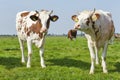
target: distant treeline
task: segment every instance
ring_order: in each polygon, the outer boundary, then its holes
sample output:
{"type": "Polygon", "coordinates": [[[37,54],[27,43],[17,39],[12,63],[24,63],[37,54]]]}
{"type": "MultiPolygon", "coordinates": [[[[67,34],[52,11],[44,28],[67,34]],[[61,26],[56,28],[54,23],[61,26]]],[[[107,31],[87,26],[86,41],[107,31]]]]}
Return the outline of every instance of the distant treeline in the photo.
{"type": "MultiPolygon", "coordinates": [[[[67,36],[67,34],[47,34],[47,36],[67,36]]],[[[5,35],[7,34],[3,35],[4,34],[0,35],[0,37],[5,36],[7,37],[12,36],[17,37],[17,35],[16,34],[10,35],[9,34],[5,35]]],[[[84,36],[84,34],[77,34],[77,36],[84,36]]]]}
{"type": "MultiPolygon", "coordinates": [[[[16,34],[10,35],[9,34],[5,35],[7,34],[3,35],[4,34],[0,35],[0,37],[17,37],[17,35],[16,34]]],[[[47,34],[47,36],[66,36],[67,38],[67,34],[47,34]]],[[[116,38],[120,38],[120,33],[115,33],[114,36],[116,38]]],[[[84,33],[81,33],[76,35],[79,36],[84,37],[85,36],[84,33]]]]}
{"type": "Polygon", "coordinates": [[[3,35],[4,34],[0,35],[0,37],[6,37],[15,36],[16,37],[18,35],[13,35],[15,34],[11,35],[8,34],[6,35],[7,34],[3,35]]]}
{"type": "MultiPolygon", "coordinates": [[[[47,36],[67,36],[67,34],[47,34],[47,36]]],[[[0,34],[0,37],[5,36],[7,37],[12,36],[17,37],[17,35],[15,34],[11,35],[7,34],[0,34]]],[[[120,38],[120,33],[116,33],[114,34],[115,38],[120,38]]],[[[84,33],[79,33],[81,34],[77,34],[77,36],[84,36],[84,33]]]]}

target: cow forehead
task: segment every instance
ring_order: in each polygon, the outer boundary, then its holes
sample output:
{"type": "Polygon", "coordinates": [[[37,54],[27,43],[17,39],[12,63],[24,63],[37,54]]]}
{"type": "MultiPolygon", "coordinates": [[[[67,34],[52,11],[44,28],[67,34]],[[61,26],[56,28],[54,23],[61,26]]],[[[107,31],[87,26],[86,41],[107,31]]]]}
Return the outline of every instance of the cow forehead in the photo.
{"type": "Polygon", "coordinates": [[[40,13],[48,14],[49,11],[45,10],[41,10],[40,13]]]}
{"type": "Polygon", "coordinates": [[[43,19],[48,19],[50,15],[48,12],[49,11],[42,11],[38,14],[40,14],[40,18],[43,19]]]}
{"type": "Polygon", "coordinates": [[[83,12],[79,14],[78,17],[79,20],[83,20],[89,18],[90,17],[90,13],[86,12],[83,12]]]}
{"type": "Polygon", "coordinates": [[[29,16],[34,15],[37,13],[35,11],[31,11],[29,14],[29,16]]]}
{"type": "Polygon", "coordinates": [[[44,19],[48,19],[49,17],[49,15],[47,14],[40,14],[40,16],[39,16],[41,20],[44,19]]]}

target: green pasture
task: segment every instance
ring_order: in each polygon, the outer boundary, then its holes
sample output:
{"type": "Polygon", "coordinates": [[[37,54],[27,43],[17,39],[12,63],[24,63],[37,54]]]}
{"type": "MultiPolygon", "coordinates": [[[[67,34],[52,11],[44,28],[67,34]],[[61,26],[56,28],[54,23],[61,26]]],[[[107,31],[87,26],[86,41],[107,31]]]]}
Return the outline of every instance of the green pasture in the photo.
{"type": "MultiPolygon", "coordinates": [[[[56,36],[58,37],[52,36],[47,36],[46,39],[45,48],[45,52],[44,56],[45,58],[45,62],[47,66],[46,68],[42,69],[40,65],[39,49],[37,49],[33,44],[33,53],[31,63],[31,68],[26,68],[26,63],[24,64],[21,63],[21,53],[17,37],[10,36],[10,37],[5,36],[1,36],[0,39],[0,80],[120,80],[120,39],[115,39],[114,43],[113,45],[109,45],[108,49],[107,58],[107,64],[108,72],[110,73],[106,74],[102,73],[102,69],[101,65],[95,65],[95,74],[91,75],[89,74],[90,64],[90,58],[89,51],[87,46],[87,42],[86,38],[78,36],[76,40],[72,41],[68,40],[66,36],[56,36]]],[[[25,44],[25,54],[27,60],[27,48],[25,44]]],[[[99,55],[99,58],[101,58],[101,52],[99,55]]]]}

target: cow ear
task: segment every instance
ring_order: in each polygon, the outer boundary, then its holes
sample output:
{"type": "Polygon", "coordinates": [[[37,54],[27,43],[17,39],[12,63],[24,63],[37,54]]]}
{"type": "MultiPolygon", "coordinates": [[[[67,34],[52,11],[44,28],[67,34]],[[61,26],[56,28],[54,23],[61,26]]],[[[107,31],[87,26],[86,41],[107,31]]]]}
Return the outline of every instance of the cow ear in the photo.
{"type": "Polygon", "coordinates": [[[50,20],[54,22],[58,20],[59,17],[55,15],[54,15],[50,17],[50,20]]]}
{"type": "Polygon", "coordinates": [[[34,15],[32,15],[31,14],[30,19],[34,21],[38,20],[38,17],[34,15]]]}
{"type": "Polygon", "coordinates": [[[78,22],[78,20],[77,15],[74,15],[71,17],[73,21],[78,22]]]}
{"type": "Polygon", "coordinates": [[[21,13],[21,17],[23,17],[27,16],[30,12],[23,12],[25,13],[21,13]]]}
{"type": "Polygon", "coordinates": [[[95,21],[99,19],[100,18],[100,14],[99,13],[95,13],[92,17],[92,21],[95,21]]]}

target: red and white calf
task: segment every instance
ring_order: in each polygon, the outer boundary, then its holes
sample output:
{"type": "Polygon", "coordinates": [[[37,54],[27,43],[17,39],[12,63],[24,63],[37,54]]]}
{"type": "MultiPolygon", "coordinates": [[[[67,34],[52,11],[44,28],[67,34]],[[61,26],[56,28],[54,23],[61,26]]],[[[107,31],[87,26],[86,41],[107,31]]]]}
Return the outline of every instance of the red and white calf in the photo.
{"type": "Polygon", "coordinates": [[[31,48],[33,42],[39,49],[40,47],[40,51],[41,65],[43,68],[46,67],[44,61],[44,56],[43,58],[44,52],[44,48],[45,36],[47,33],[49,28],[50,22],[51,21],[55,22],[58,18],[59,17],[55,15],[51,16],[51,15],[53,12],[54,11],[41,10],[40,12],[36,11],[24,11],[17,13],[16,18],[16,27],[19,41],[22,54],[22,60],[23,64],[25,62],[24,53],[24,44],[23,46],[24,41],[27,41],[28,55],[27,68],[31,67],[31,63],[32,47],[31,48]]]}
{"type": "Polygon", "coordinates": [[[113,22],[112,17],[110,12],[108,12],[100,10],[96,10],[92,11],[84,11],[78,14],[79,15],[74,15],[72,16],[72,20],[76,22],[74,28],[81,31],[85,32],[85,36],[86,36],[88,42],[88,46],[90,53],[91,59],[91,63],[90,74],[93,74],[94,72],[94,62],[96,59],[96,64],[99,64],[98,57],[98,53],[101,47],[102,48],[103,48],[102,54],[101,59],[102,57],[102,62],[103,72],[106,73],[107,73],[106,62],[106,57],[107,49],[109,41],[112,37],[114,35],[114,31],[115,31],[113,22]]]}

